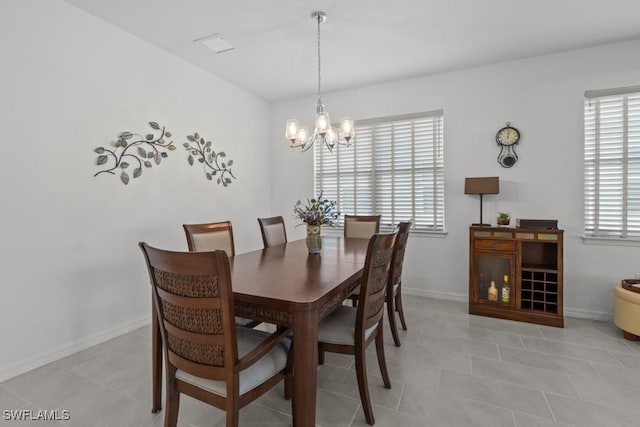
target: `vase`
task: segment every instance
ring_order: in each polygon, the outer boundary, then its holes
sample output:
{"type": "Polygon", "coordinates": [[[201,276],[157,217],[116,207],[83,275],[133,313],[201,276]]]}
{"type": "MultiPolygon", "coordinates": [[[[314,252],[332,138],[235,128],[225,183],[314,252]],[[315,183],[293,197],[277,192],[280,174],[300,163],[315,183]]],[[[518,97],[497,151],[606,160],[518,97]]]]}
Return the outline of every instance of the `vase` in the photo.
{"type": "Polygon", "coordinates": [[[321,251],[322,242],[320,232],[322,228],[318,225],[307,225],[307,234],[306,243],[308,250],[309,254],[319,254],[321,251]]]}

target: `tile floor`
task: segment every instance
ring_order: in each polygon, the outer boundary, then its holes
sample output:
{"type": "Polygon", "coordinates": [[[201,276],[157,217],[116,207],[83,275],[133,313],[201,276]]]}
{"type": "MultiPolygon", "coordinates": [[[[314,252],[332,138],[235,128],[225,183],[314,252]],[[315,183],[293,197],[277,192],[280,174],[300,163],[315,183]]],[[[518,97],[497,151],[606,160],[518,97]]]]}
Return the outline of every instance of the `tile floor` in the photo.
{"type": "MultiPolygon", "coordinates": [[[[393,388],[384,390],[373,351],[368,363],[370,388],[377,426],[410,427],[516,426],[521,427],[546,426],[567,427],[640,426],[640,343],[625,341],[613,323],[567,318],[563,329],[468,315],[466,304],[407,296],[405,302],[409,331],[402,333],[402,348],[394,348],[389,332],[385,328],[386,354],[393,388]]],[[[150,329],[145,327],[4,382],[0,384],[0,409],[56,409],[69,411],[70,419],[64,422],[46,421],[23,422],[0,420],[2,426],[152,427],[163,425],[163,414],[150,414],[150,329]]],[[[323,426],[366,426],[359,399],[352,357],[327,354],[326,364],[319,368],[317,424],[323,426]]],[[[240,411],[240,421],[243,426],[291,426],[290,402],[283,400],[280,386],[240,411]]],[[[179,427],[224,426],[224,413],[187,397],[182,397],[179,427]]]]}

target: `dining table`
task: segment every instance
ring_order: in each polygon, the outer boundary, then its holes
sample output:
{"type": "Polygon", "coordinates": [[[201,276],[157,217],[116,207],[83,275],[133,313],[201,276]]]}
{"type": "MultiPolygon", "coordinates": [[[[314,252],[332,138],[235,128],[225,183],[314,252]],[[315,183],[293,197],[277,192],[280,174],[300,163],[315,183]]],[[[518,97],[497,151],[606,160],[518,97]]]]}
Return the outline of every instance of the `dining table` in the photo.
{"type": "MultiPolygon", "coordinates": [[[[322,236],[322,251],[318,254],[309,254],[304,239],[241,254],[230,258],[231,276],[235,309],[238,316],[292,328],[294,344],[293,359],[293,382],[292,405],[293,426],[307,427],[316,425],[316,400],[318,353],[317,347],[319,322],[346,299],[358,285],[362,274],[369,240],[365,239],[322,236]]],[[[161,410],[162,358],[162,345],[158,321],[154,307],[152,318],[152,413],[161,410]]]]}

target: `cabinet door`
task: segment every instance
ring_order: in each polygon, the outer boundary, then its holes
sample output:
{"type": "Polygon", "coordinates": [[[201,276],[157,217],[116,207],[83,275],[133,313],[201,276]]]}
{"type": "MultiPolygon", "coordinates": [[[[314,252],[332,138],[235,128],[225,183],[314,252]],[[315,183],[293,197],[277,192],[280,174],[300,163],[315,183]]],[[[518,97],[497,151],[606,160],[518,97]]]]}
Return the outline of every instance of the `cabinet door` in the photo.
{"type": "Polygon", "coordinates": [[[473,287],[473,303],[488,304],[504,307],[515,308],[516,293],[514,284],[515,272],[515,254],[476,251],[474,255],[475,273],[472,279],[473,287]],[[497,292],[497,301],[491,297],[493,293],[491,283],[495,283],[495,292],[497,292]],[[504,276],[506,275],[508,279],[508,292],[504,288],[504,276]]]}

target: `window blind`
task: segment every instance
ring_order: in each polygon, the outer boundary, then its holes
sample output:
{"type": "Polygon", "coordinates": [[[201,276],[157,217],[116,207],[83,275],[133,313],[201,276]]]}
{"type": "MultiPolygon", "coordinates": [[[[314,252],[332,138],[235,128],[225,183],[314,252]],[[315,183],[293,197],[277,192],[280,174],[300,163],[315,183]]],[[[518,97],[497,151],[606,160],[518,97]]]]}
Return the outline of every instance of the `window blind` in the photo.
{"type": "Polygon", "coordinates": [[[621,88],[585,92],[584,114],[585,208],[585,236],[604,237],[636,238],[640,237],[640,86],[621,88]]]}
{"type": "Polygon", "coordinates": [[[443,110],[412,115],[364,120],[356,122],[356,135],[351,147],[339,146],[331,153],[319,143],[315,148],[315,194],[323,193],[323,197],[336,201],[342,214],[368,215],[381,214],[381,226],[388,229],[394,227],[399,221],[414,220],[414,230],[433,231],[444,231],[444,183],[443,110]]]}

